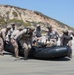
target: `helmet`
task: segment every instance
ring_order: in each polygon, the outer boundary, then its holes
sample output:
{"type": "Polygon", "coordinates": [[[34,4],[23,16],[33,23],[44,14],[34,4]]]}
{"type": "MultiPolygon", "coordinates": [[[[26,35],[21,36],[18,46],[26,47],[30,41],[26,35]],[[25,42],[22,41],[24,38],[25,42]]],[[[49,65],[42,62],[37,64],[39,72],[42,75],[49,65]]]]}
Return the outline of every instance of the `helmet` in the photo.
{"type": "Polygon", "coordinates": [[[35,28],[33,27],[31,27],[31,30],[35,30],[35,28]]]}
{"type": "Polygon", "coordinates": [[[24,26],[20,26],[19,28],[18,26],[18,30],[23,30],[24,28],[24,26]]]}
{"type": "Polygon", "coordinates": [[[9,25],[5,28],[10,29],[11,29],[11,25],[9,25]]]}
{"type": "Polygon", "coordinates": [[[11,26],[15,26],[15,23],[11,23],[11,26]]]}
{"type": "Polygon", "coordinates": [[[38,25],[37,23],[37,27],[40,27],[39,23],[38,25]]]}
{"type": "Polygon", "coordinates": [[[64,33],[68,32],[68,30],[66,29],[64,29],[63,32],[64,33]]]}
{"type": "Polygon", "coordinates": [[[50,29],[53,27],[51,26],[46,27],[49,29],[50,29]]]}

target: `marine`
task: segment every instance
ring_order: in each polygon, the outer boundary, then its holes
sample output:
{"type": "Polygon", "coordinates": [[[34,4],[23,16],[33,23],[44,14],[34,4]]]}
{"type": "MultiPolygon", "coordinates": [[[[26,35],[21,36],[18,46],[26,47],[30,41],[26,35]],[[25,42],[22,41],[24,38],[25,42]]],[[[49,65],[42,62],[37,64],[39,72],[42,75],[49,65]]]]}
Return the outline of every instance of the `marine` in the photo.
{"type": "Polygon", "coordinates": [[[13,38],[17,40],[18,39],[20,43],[24,50],[24,59],[27,60],[28,59],[28,55],[30,50],[32,46],[32,32],[33,32],[31,28],[26,28],[24,29],[17,34],[17,35],[13,38]]]}
{"type": "Polygon", "coordinates": [[[24,28],[25,27],[21,26],[19,27],[18,28],[18,29],[14,31],[13,32],[10,38],[11,38],[11,41],[10,41],[14,48],[15,57],[18,58],[19,58],[19,45],[18,40],[15,40],[14,38],[19,32],[20,34],[20,30],[21,32],[24,28]]]}
{"type": "Polygon", "coordinates": [[[51,27],[53,26],[48,26],[47,29],[48,27],[48,32],[47,33],[48,39],[46,40],[50,41],[53,46],[56,46],[57,44],[58,39],[59,35],[59,33],[55,30],[51,27]]]}

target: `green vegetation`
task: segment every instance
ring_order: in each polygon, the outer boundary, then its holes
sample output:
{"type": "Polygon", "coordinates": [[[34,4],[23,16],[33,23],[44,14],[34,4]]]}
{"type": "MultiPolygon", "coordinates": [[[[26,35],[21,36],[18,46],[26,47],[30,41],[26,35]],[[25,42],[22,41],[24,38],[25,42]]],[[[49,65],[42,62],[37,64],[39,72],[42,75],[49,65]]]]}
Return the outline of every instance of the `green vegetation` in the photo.
{"type": "Polygon", "coordinates": [[[5,22],[4,17],[0,17],[0,24],[4,24],[5,22]]]}
{"type": "Polygon", "coordinates": [[[34,21],[30,23],[32,23],[32,25],[36,26],[38,23],[34,21]]]}
{"type": "Polygon", "coordinates": [[[9,23],[13,22],[17,24],[26,26],[30,26],[32,25],[28,22],[26,22],[26,23],[21,20],[13,19],[9,21],[11,22],[9,23]]]}
{"type": "MultiPolygon", "coordinates": [[[[15,22],[17,24],[27,26],[31,26],[31,24],[35,26],[38,24],[41,24],[46,25],[44,23],[35,21],[31,22],[28,21],[24,22],[22,21],[24,20],[17,20],[18,16],[18,14],[19,14],[21,18],[21,12],[19,10],[20,8],[22,12],[23,10],[24,17],[26,14],[25,10],[26,10],[28,9],[24,9],[17,7],[8,5],[4,5],[5,7],[9,7],[13,8],[14,7],[16,11],[13,11],[12,13],[14,17],[14,19],[10,20],[9,18],[11,17],[9,15],[10,11],[7,11],[5,16],[3,17],[0,16],[0,27],[2,25],[6,25],[8,23],[15,22]],[[17,12],[18,12],[18,13],[17,14],[17,12]]],[[[40,12],[36,11],[34,11],[34,13],[44,18],[45,19],[47,19],[51,21],[52,19],[56,24],[57,25],[62,28],[65,29],[63,28],[68,27],[68,29],[73,29],[74,31],[74,28],[71,27],[57,20],[47,16],[40,12]]],[[[49,25],[49,24],[50,23],[46,24],[49,25]]],[[[43,33],[45,33],[44,31],[43,33]]]]}
{"type": "Polygon", "coordinates": [[[26,26],[31,26],[31,23],[27,22],[22,25],[26,26]]]}
{"type": "Polygon", "coordinates": [[[22,20],[13,19],[8,21],[10,22],[8,23],[12,23],[13,22],[17,24],[21,24],[20,25],[24,23],[22,20]]]}
{"type": "Polygon", "coordinates": [[[8,15],[9,15],[9,11],[5,13],[7,14],[8,15]]]}
{"type": "Polygon", "coordinates": [[[17,13],[14,11],[11,13],[16,17],[18,17],[17,13]]]}

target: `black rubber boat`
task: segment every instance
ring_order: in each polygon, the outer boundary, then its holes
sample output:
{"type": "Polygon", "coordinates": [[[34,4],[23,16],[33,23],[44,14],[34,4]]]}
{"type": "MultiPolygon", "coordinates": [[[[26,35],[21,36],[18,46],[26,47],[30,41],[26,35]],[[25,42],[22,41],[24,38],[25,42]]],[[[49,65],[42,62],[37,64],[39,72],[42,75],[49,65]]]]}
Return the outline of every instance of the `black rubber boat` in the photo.
{"type": "MultiPolygon", "coordinates": [[[[58,58],[69,57],[70,58],[72,54],[72,49],[71,51],[70,47],[66,46],[61,46],[47,47],[39,47],[33,46],[29,54],[29,58],[30,57],[41,59],[47,59],[58,58]]],[[[6,45],[5,50],[9,52],[14,53],[14,49],[10,42],[7,44],[6,45]]],[[[19,54],[23,56],[24,51],[22,47],[20,47],[19,52],[19,54]]]]}
{"type": "Polygon", "coordinates": [[[72,52],[72,50],[67,46],[57,46],[53,47],[49,48],[51,47],[33,47],[31,51],[31,57],[33,55],[34,58],[47,59],[58,58],[69,57],[70,59],[72,52]]]}

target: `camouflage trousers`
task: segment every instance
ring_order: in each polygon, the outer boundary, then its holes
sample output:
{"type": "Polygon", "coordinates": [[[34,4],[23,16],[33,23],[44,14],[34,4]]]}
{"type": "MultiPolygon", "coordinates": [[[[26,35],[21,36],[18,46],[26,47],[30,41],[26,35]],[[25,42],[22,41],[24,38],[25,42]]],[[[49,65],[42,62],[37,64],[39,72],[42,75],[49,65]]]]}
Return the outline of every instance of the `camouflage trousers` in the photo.
{"type": "Polygon", "coordinates": [[[71,39],[68,43],[68,46],[71,47],[72,47],[72,41],[71,39]]]}
{"type": "Polygon", "coordinates": [[[21,46],[23,47],[24,51],[24,59],[27,59],[28,57],[29,52],[31,48],[31,41],[29,40],[20,40],[21,46]]]}
{"type": "Polygon", "coordinates": [[[69,57],[72,58],[72,41],[71,39],[68,43],[68,45],[71,49],[71,50],[68,54],[69,57]]]}
{"type": "Polygon", "coordinates": [[[11,39],[11,42],[14,48],[15,56],[17,59],[19,56],[19,54],[18,45],[16,41],[17,40],[11,39]]]}
{"type": "Polygon", "coordinates": [[[3,39],[0,37],[0,54],[3,55],[4,47],[3,39]]]}
{"type": "Polygon", "coordinates": [[[69,46],[71,49],[72,45],[72,40],[67,41],[69,40],[63,40],[65,41],[61,41],[61,45],[65,46],[69,46]]]}

